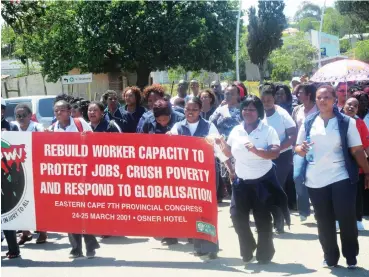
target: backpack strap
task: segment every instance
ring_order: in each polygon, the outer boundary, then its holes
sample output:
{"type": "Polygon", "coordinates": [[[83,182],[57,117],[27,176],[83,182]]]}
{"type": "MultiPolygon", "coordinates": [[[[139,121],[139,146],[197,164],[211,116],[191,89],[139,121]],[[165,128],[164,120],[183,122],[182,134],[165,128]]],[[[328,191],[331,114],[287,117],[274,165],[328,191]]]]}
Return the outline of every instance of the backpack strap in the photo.
{"type": "Polygon", "coordinates": [[[73,118],[73,120],[77,128],[78,132],[83,132],[83,127],[81,122],[79,118],[73,118]]]}

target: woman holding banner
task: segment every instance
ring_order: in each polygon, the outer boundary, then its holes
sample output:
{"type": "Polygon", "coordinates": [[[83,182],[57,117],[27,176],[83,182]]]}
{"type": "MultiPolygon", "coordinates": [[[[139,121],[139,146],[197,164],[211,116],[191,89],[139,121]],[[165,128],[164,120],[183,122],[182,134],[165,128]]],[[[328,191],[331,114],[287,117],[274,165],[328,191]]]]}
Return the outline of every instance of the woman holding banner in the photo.
{"type": "MultiPolygon", "coordinates": [[[[189,100],[188,100],[185,106],[185,119],[175,124],[171,130],[168,134],[175,135],[179,135],[201,137],[219,137],[220,135],[217,129],[214,124],[208,121],[203,119],[200,115],[202,107],[202,101],[197,97],[193,97],[189,100]]],[[[207,259],[216,259],[219,248],[218,244],[215,244],[209,241],[200,239],[193,239],[194,247],[194,255],[207,259]]],[[[216,154],[221,154],[220,151],[217,151],[218,147],[216,145],[216,154]]],[[[222,155],[218,158],[224,158],[223,160],[228,159],[222,155]]]]}
{"type": "MultiPolygon", "coordinates": [[[[170,105],[170,102],[163,99],[160,99],[155,101],[152,105],[152,115],[148,115],[148,116],[143,122],[140,129],[139,133],[154,134],[165,134],[172,128],[174,124],[180,121],[184,118],[181,114],[173,111],[170,105]]],[[[177,238],[162,238],[162,244],[169,245],[173,245],[179,243],[177,238]]]]}
{"type": "MultiPolygon", "coordinates": [[[[71,105],[67,102],[62,100],[55,103],[54,108],[54,113],[57,120],[49,129],[49,131],[56,132],[89,132],[93,130],[88,123],[82,118],[71,118],[71,105]]],[[[69,239],[72,246],[72,249],[70,253],[70,258],[74,258],[74,259],[83,257],[82,244],[82,236],[83,236],[86,246],[87,251],[86,256],[89,258],[94,258],[96,249],[100,248],[100,246],[96,239],[94,235],[84,234],[68,234],[69,239]]],[[[97,122],[94,120],[95,124],[97,122]]]]}
{"type": "Polygon", "coordinates": [[[278,203],[284,212],[288,225],[290,221],[287,204],[287,198],[278,182],[272,160],[278,157],[280,149],[280,141],[278,135],[274,129],[263,122],[264,114],[264,109],[261,100],[255,96],[249,96],[240,104],[240,111],[242,115],[243,122],[232,130],[226,143],[222,137],[215,142],[220,144],[223,151],[229,157],[233,156],[235,160],[235,164],[234,168],[228,159],[227,164],[232,183],[231,216],[235,230],[238,235],[240,247],[241,255],[246,264],[253,261],[253,253],[256,249],[256,260],[260,263],[269,263],[273,257],[275,252],[273,241],[272,219],[269,207],[278,203]],[[251,210],[252,210],[258,234],[258,243],[256,243],[251,231],[249,223],[251,210]]]}
{"type": "MultiPolygon", "coordinates": [[[[31,120],[32,115],[32,111],[28,105],[26,104],[18,104],[15,108],[15,112],[16,124],[20,132],[26,131],[31,132],[42,132],[45,130],[44,129],[43,125],[38,123],[31,120]]],[[[32,235],[30,231],[23,231],[22,235],[19,241],[18,242],[19,245],[23,245],[27,242],[32,240],[32,235]]],[[[45,232],[39,232],[39,236],[37,240],[36,239],[36,244],[39,244],[46,243],[47,239],[47,233],[45,232]]]]}

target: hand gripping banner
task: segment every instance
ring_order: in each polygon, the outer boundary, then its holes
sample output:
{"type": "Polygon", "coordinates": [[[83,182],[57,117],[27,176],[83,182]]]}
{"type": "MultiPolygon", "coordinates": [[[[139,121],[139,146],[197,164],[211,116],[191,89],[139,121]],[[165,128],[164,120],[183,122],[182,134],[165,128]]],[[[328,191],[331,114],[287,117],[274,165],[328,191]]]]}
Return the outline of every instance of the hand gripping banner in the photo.
{"type": "Polygon", "coordinates": [[[217,242],[217,212],[214,148],[201,138],[178,136],[131,134],[95,133],[58,133],[2,132],[1,149],[2,188],[1,203],[1,222],[3,230],[31,230],[103,235],[196,238],[217,242]]]}

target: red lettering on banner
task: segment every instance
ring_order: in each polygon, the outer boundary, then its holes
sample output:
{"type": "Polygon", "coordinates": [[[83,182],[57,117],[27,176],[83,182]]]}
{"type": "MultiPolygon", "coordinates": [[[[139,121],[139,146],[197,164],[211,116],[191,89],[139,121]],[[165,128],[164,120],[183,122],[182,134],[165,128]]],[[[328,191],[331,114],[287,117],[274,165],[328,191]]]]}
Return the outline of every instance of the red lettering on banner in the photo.
{"type": "Polygon", "coordinates": [[[215,161],[213,149],[204,139],[184,136],[90,133],[82,136],[78,133],[40,133],[34,132],[32,140],[37,143],[32,143],[34,188],[36,215],[36,225],[38,230],[107,235],[196,238],[217,242],[217,209],[215,175],[215,161]]]}

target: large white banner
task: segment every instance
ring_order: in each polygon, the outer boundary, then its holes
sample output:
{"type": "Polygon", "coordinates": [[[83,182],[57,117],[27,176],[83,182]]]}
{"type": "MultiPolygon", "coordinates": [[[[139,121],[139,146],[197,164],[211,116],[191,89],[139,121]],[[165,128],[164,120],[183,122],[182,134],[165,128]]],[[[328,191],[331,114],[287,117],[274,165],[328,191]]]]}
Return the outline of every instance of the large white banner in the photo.
{"type": "Polygon", "coordinates": [[[15,132],[9,132],[5,131],[1,133],[1,193],[1,230],[12,230],[16,229],[23,230],[35,230],[36,226],[34,195],[33,185],[32,152],[32,132],[22,132],[22,134],[15,132]]]}

